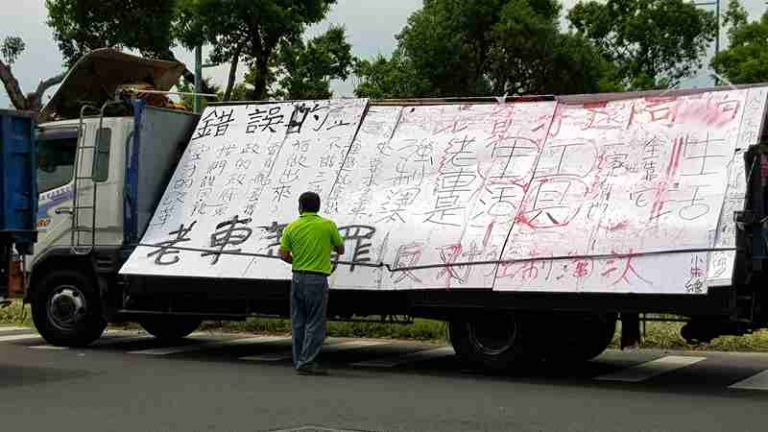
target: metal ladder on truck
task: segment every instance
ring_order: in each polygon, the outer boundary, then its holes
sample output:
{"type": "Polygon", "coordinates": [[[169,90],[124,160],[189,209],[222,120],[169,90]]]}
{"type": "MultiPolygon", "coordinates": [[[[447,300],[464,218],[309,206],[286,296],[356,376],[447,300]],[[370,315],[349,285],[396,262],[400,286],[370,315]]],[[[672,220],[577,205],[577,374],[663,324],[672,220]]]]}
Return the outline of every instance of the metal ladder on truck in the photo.
{"type": "Polygon", "coordinates": [[[96,214],[97,184],[93,179],[94,170],[97,158],[97,148],[100,142],[100,135],[102,130],[103,116],[103,108],[99,109],[92,105],[83,105],[80,111],[78,130],[78,140],[75,155],[73,174],[73,198],[71,236],[71,250],[74,255],[89,255],[95,247],[96,229],[96,214]],[[99,126],[97,130],[95,139],[89,142],[85,120],[99,118],[99,126]],[[90,162],[90,166],[85,165],[90,162]]]}
{"type": "Polygon", "coordinates": [[[99,148],[102,143],[102,134],[104,130],[104,118],[106,109],[113,105],[120,105],[125,102],[117,100],[105,102],[100,108],[87,104],[81,107],[78,129],[78,138],[73,171],[73,198],[71,236],[71,249],[73,254],[80,255],[88,255],[93,251],[96,245],[97,197],[98,182],[94,180],[99,159],[99,148]],[[89,142],[85,120],[98,118],[98,127],[95,131],[95,138],[89,142]]]}

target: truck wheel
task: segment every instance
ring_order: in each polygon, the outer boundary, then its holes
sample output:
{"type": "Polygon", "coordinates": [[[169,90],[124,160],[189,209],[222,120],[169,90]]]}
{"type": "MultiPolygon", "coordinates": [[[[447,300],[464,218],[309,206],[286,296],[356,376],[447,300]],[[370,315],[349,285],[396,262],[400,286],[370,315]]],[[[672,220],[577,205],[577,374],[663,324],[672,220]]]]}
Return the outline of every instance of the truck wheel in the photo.
{"type": "Polygon", "coordinates": [[[79,347],[86,346],[101,336],[107,324],[102,314],[100,297],[91,278],[79,271],[67,269],[61,269],[52,271],[40,279],[33,288],[32,309],[32,315],[35,326],[41,335],[48,343],[58,346],[79,347]]]}
{"type": "Polygon", "coordinates": [[[549,316],[547,323],[540,322],[541,326],[537,328],[536,350],[543,359],[549,363],[562,364],[583,363],[601,354],[610,345],[616,330],[617,318],[615,314],[579,314],[577,315],[559,315],[549,316]]]}
{"type": "Polygon", "coordinates": [[[528,360],[523,342],[523,329],[522,320],[508,314],[499,314],[490,316],[471,318],[460,318],[449,322],[450,340],[459,359],[473,366],[493,371],[502,371],[508,369],[515,364],[528,360]]]}
{"type": "Polygon", "coordinates": [[[187,336],[196,330],[202,322],[202,319],[197,317],[183,316],[159,315],[153,315],[141,318],[139,322],[144,329],[158,339],[169,342],[176,341],[187,336]]]}

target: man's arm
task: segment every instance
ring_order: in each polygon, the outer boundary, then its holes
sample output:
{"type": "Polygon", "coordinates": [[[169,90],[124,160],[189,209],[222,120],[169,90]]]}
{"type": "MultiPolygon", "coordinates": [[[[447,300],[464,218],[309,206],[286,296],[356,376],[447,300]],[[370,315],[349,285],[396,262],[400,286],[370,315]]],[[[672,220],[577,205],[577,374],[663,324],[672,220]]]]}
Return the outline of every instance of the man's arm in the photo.
{"type": "Polygon", "coordinates": [[[293,259],[291,251],[290,239],[289,230],[287,226],[283,231],[280,240],[279,255],[282,260],[288,264],[292,264],[293,259]]]}
{"type": "Polygon", "coordinates": [[[290,251],[280,248],[279,251],[279,255],[282,260],[287,263],[290,264],[292,263],[292,255],[290,251]]]}
{"type": "Polygon", "coordinates": [[[331,242],[335,252],[340,256],[345,254],[344,240],[339,233],[337,227],[335,223],[331,222],[331,242]]]}

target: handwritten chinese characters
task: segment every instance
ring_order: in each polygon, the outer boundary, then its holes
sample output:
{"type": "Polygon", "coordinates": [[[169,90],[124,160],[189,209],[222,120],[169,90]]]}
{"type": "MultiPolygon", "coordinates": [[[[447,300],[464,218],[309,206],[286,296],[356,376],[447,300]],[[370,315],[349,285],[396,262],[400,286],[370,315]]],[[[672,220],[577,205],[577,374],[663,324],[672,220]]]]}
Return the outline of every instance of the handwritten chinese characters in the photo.
{"type": "Polygon", "coordinates": [[[742,154],[759,137],[768,93],[766,87],[584,104],[530,102],[404,106],[369,106],[365,100],[313,101],[212,107],[205,111],[158,207],[142,244],[123,269],[123,273],[164,274],[260,279],[288,279],[289,267],[276,261],[283,228],[297,216],[297,196],[308,189],[319,193],[324,204],[321,213],[333,219],[346,240],[347,254],[332,259],[355,264],[340,264],[331,279],[333,289],[486,289],[520,291],[702,294],[713,284],[729,284],[734,253],[710,249],[733,247],[732,213],[742,206],[745,189],[742,154]],[[386,264],[394,271],[369,265],[386,264]]]}

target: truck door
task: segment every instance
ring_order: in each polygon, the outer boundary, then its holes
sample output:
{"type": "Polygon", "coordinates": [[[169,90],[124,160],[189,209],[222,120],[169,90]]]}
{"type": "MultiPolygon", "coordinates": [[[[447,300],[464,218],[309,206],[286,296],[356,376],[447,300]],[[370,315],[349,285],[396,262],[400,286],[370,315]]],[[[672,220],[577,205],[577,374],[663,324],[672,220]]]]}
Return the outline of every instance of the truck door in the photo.
{"type": "Polygon", "coordinates": [[[37,147],[37,177],[39,193],[39,202],[37,220],[37,227],[39,235],[39,242],[36,248],[38,254],[56,246],[69,246],[73,200],[73,178],[76,149],[78,141],[78,130],[76,126],[71,128],[59,128],[44,130],[38,134],[37,147]]]}

